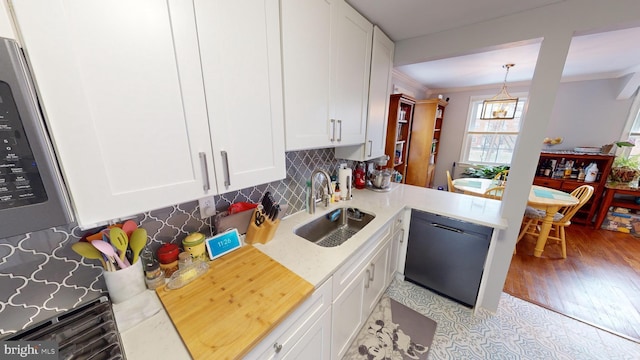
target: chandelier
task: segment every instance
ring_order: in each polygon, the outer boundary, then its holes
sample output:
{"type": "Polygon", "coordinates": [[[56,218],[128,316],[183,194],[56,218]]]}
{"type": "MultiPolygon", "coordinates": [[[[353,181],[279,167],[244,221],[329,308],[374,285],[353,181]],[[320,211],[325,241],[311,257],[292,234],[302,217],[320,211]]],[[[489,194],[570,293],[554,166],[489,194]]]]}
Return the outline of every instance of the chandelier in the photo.
{"type": "Polygon", "coordinates": [[[507,90],[506,83],[509,70],[512,67],[516,64],[506,64],[502,67],[506,69],[504,81],[501,89],[499,93],[490,99],[484,100],[483,103],[480,119],[485,120],[495,120],[512,119],[515,117],[515,113],[518,102],[518,97],[514,97],[509,94],[507,90]]]}

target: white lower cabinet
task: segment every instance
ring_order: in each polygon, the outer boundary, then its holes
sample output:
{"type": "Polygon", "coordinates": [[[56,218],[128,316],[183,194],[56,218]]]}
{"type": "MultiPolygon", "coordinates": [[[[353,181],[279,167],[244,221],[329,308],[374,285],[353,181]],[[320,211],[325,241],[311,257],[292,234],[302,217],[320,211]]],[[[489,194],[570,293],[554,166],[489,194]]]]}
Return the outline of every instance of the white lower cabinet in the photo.
{"type": "Polygon", "coordinates": [[[263,340],[246,355],[244,359],[324,359],[330,359],[331,309],[332,283],[331,278],[315,290],[313,294],[263,340]]]}
{"type": "Polygon", "coordinates": [[[387,275],[389,262],[390,238],[391,225],[386,225],[378,234],[374,236],[364,248],[353,255],[351,259],[336,272],[333,277],[334,287],[332,309],[332,336],[331,347],[332,359],[338,359],[342,358],[384,291],[387,285],[387,275]]]}
{"type": "Polygon", "coordinates": [[[248,359],[315,359],[321,360],[332,359],[341,359],[349,348],[367,319],[378,302],[392,279],[390,268],[393,262],[393,250],[392,232],[401,232],[395,221],[403,216],[402,212],[378,232],[322,285],[282,323],[278,326],[248,354],[243,358],[248,359]]]}
{"type": "Polygon", "coordinates": [[[394,217],[390,248],[390,263],[388,275],[389,277],[388,282],[390,283],[393,279],[393,277],[400,273],[404,273],[404,260],[406,256],[406,250],[407,244],[406,240],[407,232],[404,225],[409,223],[408,218],[405,222],[405,216],[410,216],[410,210],[403,210],[394,217]]]}

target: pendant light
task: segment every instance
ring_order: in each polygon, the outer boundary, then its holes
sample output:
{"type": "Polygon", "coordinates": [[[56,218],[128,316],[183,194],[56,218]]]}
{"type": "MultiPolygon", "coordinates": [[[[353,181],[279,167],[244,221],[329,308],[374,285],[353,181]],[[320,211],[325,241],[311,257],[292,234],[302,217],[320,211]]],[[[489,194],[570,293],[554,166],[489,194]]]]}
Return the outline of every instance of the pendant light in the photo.
{"type": "Polygon", "coordinates": [[[516,64],[506,64],[502,67],[506,69],[504,81],[501,89],[499,93],[490,99],[484,100],[482,109],[480,119],[485,120],[496,120],[513,119],[515,116],[515,112],[518,102],[518,97],[513,97],[507,92],[506,83],[509,70],[512,67],[516,64]]]}

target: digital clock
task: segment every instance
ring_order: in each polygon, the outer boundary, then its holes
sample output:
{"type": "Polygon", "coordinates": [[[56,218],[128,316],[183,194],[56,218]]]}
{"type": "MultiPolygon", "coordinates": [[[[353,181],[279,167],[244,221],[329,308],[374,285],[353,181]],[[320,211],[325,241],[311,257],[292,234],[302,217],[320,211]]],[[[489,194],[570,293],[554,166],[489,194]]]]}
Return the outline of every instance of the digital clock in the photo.
{"type": "Polygon", "coordinates": [[[230,252],[239,248],[242,246],[237,229],[231,229],[231,230],[218,234],[211,238],[207,239],[205,243],[208,254],[210,259],[212,260],[230,252]]]}

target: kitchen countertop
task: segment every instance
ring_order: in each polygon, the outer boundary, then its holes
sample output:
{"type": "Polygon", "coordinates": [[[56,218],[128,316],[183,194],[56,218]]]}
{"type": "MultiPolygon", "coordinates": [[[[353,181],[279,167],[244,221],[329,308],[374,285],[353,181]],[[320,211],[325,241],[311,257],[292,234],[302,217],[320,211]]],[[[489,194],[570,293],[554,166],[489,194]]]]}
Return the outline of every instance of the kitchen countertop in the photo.
{"type": "MultiPolygon", "coordinates": [[[[363,245],[397,214],[405,208],[411,208],[504,230],[507,226],[506,220],[500,216],[500,201],[455,193],[393,183],[391,192],[376,192],[366,189],[353,191],[353,200],[330,204],[326,209],[319,205],[312,216],[303,211],[289,216],[281,221],[273,239],[265,244],[254,244],[253,246],[316,287],[320,285],[327,279],[356,251],[363,245]],[[322,248],[295,235],[292,230],[339,207],[353,207],[376,215],[375,219],[342,245],[331,248],[322,248]]],[[[161,339],[172,340],[171,349],[173,359],[188,358],[188,353],[182,341],[176,341],[179,337],[172,323],[168,321],[164,310],[148,319],[121,333],[127,355],[131,360],[165,358],[167,353],[160,350],[168,348],[166,343],[161,346],[156,346],[156,340],[161,339]]]]}

